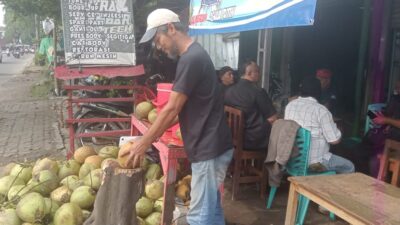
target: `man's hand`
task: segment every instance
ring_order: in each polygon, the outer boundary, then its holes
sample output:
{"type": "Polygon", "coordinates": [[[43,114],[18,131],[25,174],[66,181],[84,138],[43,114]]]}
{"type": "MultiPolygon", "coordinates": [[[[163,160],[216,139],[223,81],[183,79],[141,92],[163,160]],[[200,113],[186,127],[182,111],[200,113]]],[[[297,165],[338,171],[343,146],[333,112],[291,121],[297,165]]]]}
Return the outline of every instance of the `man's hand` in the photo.
{"type": "Polygon", "coordinates": [[[376,114],[376,118],[373,119],[373,121],[374,123],[379,125],[383,125],[387,123],[386,120],[387,119],[383,114],[382,112],[377,112],[376,114]]]}
{"type": "Polygon", "coordinates": [[[140,139],[134,141],[130,149],[126,152],[122,154],[121,153],[121,157],[128,156],[127,158],[125,167],[127,167],[132,166],[129,168],[133,168],[141,166],[140,165],[141,160],[146,151],[146,150],[150,148],[152,143],[148,141],[144,138],[140,138],[140,139]]]}

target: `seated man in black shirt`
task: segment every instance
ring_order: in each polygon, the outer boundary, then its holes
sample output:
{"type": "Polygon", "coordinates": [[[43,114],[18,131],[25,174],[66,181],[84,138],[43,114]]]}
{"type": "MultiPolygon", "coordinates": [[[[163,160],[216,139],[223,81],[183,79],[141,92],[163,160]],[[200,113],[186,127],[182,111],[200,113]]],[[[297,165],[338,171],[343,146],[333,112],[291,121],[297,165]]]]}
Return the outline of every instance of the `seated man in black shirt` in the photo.
{"type": "Polygon", "coordinates": [[[243,111],[245,117],[244,148],[248,150],[257,150],[266,149],[268,145],[271,125],[277,118],[276,110],[274,108],[271,100],[265,90],[257,86],[257,82],[260,80],[259,68],[254,61],[249,61],[244,63],[240,70],[241,78],[237,83],[226,90],[225,95],[225,104],[239,109],[243,111]]]}

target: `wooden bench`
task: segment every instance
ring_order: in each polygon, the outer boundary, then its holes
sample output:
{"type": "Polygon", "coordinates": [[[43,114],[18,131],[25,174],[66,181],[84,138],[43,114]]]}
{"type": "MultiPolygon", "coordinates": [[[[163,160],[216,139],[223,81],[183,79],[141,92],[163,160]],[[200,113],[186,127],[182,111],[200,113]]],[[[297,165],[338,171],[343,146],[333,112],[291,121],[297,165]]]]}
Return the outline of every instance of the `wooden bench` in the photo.
{"type": "Polygon", "coordinates": [[[289,177],[289,181],[291,182],[286,215],[285,225],[291,225],[295,223],[298,198],[299,194],[303,195],[351,224],[357,225],[366,224],[374,225],[379,224],[391,225],[400,224],[400,215],[399,211],[400,205],[400,189],[384,182],[360,173],[347,174],[323,176],[289,177]]]}

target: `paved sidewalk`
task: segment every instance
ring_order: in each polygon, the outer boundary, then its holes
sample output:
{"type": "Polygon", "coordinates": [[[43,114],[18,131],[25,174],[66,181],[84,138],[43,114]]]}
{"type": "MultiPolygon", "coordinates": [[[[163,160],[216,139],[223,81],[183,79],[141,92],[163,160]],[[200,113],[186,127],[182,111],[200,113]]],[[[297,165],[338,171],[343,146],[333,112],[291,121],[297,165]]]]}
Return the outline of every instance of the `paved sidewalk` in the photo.
{"type": "Polygon", "coordinates": [[[26,69],[24,74],[19,74],[0,78],[0,87],[0,166],[12,162],[22,161],[26,159],[33,160],[43,156],[63,157],[64,153],[64,146],[63,139],[60,133],[56,109],[61,101],[61,99],[52,97],[44,96],[39,97],[30,95],[32,87],[42,85],[46,79],[41,73],[42,68],[29,65],[26,69]]]}

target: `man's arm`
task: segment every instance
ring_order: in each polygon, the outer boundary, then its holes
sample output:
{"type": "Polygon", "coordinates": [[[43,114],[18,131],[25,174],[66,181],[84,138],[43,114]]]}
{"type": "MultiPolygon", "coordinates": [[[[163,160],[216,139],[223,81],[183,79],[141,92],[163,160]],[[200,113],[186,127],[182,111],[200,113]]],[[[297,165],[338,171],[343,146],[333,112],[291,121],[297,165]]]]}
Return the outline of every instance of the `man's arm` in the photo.
{"type": "Polygon", "coordinates": [[[378,112],[377,114],[376,112],[377,117],[373,119],[373,122],[380,125],[389,125],[398,128],[400,128],[400,120],[391,118],[389,117],[385,117],[382,112],[378,112]]]}
{"type": "Polygon", "coordinates": [[[176,120],[177,116],[186,102],[188,97],[184,94],[178,92],[172,91],[168,102],[160,113],[155,121],[146,133],[138,140],[134,142],[132,146],[128,152],[122,154],[122,156],[129,155],[127,161],[127,165],[132,164],[133,166],[138,165],[140,158],[151,145],[155,141],[163,134],[165,130],[169,128],[176,120]]]}
{"type": "Polygon", "coordinates": [[[332,114],[328,111],[326,109],[326,112],[323,112],[320,119],[320,127],[321,125],[323,135],[328,143],[334,145],[338,144],[340,143],[342,134],[341,133],[333,119],[332,114]]]}

